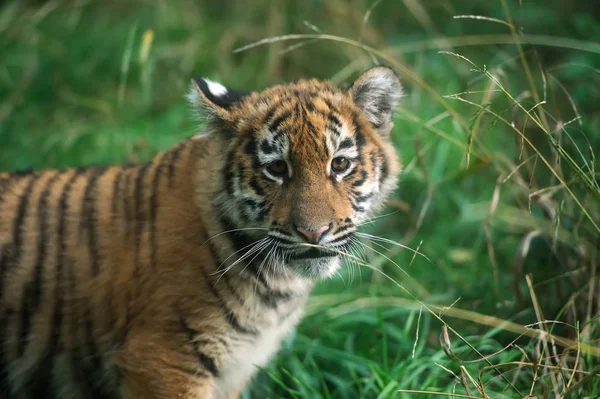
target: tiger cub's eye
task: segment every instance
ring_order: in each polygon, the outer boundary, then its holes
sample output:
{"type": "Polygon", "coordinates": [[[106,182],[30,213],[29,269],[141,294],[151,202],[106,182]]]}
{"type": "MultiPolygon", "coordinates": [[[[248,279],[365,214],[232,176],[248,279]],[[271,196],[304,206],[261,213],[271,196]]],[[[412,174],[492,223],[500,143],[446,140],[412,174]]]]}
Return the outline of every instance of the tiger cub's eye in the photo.
{"type": "Polygon", "coordinates": [[[271,162],[267,167],[267,171],[271,174],[278,177],[287,175],[287,165],[285,161],[281,160],[276,160],[278,161],[271,162]]]}
{"type": "Polygon", "coordinates": [[[347,158],[343,157],[337,157],[332,160],[331,167],[333,172],[337,173],[341,173],[345,171],[350,167],[351,163],[347,158]]]}

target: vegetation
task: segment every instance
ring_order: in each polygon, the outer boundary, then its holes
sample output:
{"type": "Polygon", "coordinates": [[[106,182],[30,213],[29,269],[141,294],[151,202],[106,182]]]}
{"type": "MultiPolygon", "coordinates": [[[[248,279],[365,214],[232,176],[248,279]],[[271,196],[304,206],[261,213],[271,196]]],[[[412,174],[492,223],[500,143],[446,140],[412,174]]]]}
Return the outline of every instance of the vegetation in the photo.
{"type": "Polygon", "coordinates": [[[15,1],[2,2],[0,10],[0,171],[141,161],[197,131],[183,97],[191,76],[203,75],[237,88],[260,89],[278,82],[313,76],[344,84],[375,63],[389,64],[400,73],[408,94],[397,117],[393,139],[405,163],[399,189],[383,216],[364,226],[365,237],[338,278],[320,284],[311,298],[304,320],[268,369],[261,371],[245,397],[338,398],[600,398],[600,333],[599,310],[600,188],[596,155],[600,146],[600,16],[593,2],[557,0],[429,0],[232,1],[15,1]],[[242,47],[271,37],[251,48],[242,47]]]}

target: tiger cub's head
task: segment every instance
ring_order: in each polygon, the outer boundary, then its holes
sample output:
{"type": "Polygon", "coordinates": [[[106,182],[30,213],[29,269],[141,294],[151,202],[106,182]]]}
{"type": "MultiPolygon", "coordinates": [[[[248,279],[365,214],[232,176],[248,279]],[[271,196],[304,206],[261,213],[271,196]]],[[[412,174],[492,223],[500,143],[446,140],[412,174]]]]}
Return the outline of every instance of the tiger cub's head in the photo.
{"type": "Polygon", "coordinates": [[[203,134],[220,137],[225,158],[221,189],[214,203],[230,228],[248,228],[247,235],[254,240],[265,238],[261,255],[275,257],[267,262],[277,262],[280,270],[310,279],[331,276],[340,265],[340,254],[346,252],[353,239],[357,226],[371,216],[395,186],[400,165],[389,137],[393,124],[392,115],[402,96],[402,87],[396,74],[387,67],[374,67],[361,75],[348,90],[342,90],[325,81],[309,80],[271,87],[261,92],[239,92],[207,79],[195,79],[188,97],[194,107],[202,112],[208,122],[203,134]]]}

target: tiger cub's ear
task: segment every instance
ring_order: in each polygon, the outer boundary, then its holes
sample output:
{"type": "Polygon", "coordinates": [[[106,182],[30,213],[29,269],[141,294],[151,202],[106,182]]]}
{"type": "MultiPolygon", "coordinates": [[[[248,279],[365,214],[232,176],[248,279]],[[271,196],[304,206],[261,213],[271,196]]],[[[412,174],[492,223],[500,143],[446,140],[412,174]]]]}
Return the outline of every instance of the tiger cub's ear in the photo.
{"type": "Polygon", "coordinates": [[[394,71],[387,67],[378,66],[370,69],[363,73],[353,84],[349,91],[350,94],[355,103],[362,111],[373,125],[382,135],[388,136],[393,126],[393,112],[397,107],[403,95],[403,89],[398,77],[394,71]]]}
{"type": "Polygon", "coordinates": [[[234,90],[226,87],[221,84],[205,78],[193,78],[190,89],[186,97],[196,112],[220,119],[227,120],[231,107],[240,102],[246,96],[251,93],[246,91],[234,90]]]}

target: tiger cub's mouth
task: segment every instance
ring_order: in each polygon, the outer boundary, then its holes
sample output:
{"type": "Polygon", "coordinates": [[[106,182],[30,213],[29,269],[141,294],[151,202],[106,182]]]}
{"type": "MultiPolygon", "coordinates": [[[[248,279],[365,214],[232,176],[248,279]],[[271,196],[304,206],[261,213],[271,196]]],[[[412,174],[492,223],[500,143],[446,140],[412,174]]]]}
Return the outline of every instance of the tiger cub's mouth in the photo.
{"type": "Polygon", "coordinates": [[[291,260],[298,260],[321,259],[337,257],[346,253],[355,235],[355,229],[354,225],[346,225],[337,228],[322,237],[315,243],[307,242],[298,235],[276,227],[269,228],[269,236],[273,241],[276,246],[282,250],[286,259],[291,260]]]}
{"type": "Polygon", "coordinates": [[[290,259],[294,260],[313,259],[320,258],[335,257],[340,255],[340,253],[331,249],[319,248],[310,248],[300,252],[295,252],[290,254],[290,259]]]}

